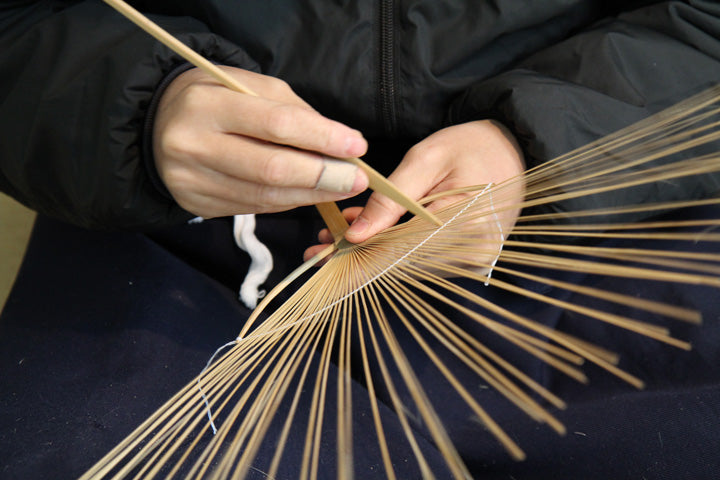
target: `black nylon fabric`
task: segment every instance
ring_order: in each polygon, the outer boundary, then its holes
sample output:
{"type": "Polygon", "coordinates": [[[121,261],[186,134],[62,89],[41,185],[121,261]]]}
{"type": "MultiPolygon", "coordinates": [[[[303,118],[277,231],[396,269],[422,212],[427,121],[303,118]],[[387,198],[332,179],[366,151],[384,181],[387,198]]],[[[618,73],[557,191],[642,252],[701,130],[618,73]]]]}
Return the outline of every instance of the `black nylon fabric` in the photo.
{"type": "MultiPolygon", "coordinates": [[[[98,1],[5,1],[0,8],[0,72],[0,107],[0,189],[41,212],[22,271],[0,320],[0,479],[76,478],[199,371],[216,347],[233,338],[249,313],[235,299],[248,259],[233,246],[228,218],[193,226],[183,225],[189,216],[153,184],[153,159],[141,153],[152,117],[151,100],[182,61],[98,1]],[[153,230],[151,234],[92,232],[47,217],[95,229],[153,230]]],[[[482,118],[499,119],[516,134],[532,166],[638,120],[719,80],[718,2],[608,2],[580,0],[470,2],[423,0],[379,2],[177,0],[132,3],[214,61],[279,76],[322,113],[362,129],[371,141],[370,162],[388,175],[410,145],[444,125],[482,118]],[[393,34],[390,51],[391,84],[382,84],[382,28],[393,34]]],[[[706,323],[701,327],[675,326],[673,331],[694,344],[693,352],[684,352],[582,321],[569,313],[546,309],[492,289],[481,291],[492,301],[515,308],[546,323],[591,338],[623,353],[622,365],[649,382],[646,391],[636,391],[591,367],[592,386],[581,387],[480,332],[473,332],[568,400],[570,407],[557,415],[570,429],[563,438],[531,422],[486,388],[475,392],[529,454],[525,463],[512,462],[499,445],[447,399],[446,424],[475,477],[494,479],[638,479],[714,479],[720,466],[720,326],[718,292],[692,286],[650,284],[567,275],[560,280],[614,289],[702,310],[706,323]]],[[[294,267],[320,227],[310,208],[261,218],[257,229],[276,255],[269,288],[294,267]]],[[[717,179],[707,178],[696,184],[681,183],[611,196],[613,202],[706,196],[717,189],[717,179]]],[[[383,478],[370,424],[354,431],[363,470],[357,478],[383,478]]],[[[398,457],[399,478],[419,478],[417,467],[397,428],[396,413],[384,408],[398,457]]],[[[403,345],[436,399],[451,398],[416,348],[403,345]]],[[[560,211],[597,205],[609,198],[595,197],[551,207],[560,211]]],[[[283,478],[290,478],[303,441],[295,438],[283,478]]],[[[353,404],[367,413],[366,392],[359,382],[353,385],[353,404]]],[[[332,447],[323,458],[322,478],[336,478],[332,447]]],[[[430,441],[420,445],[430,464],[439,464],[439,454],[430,441]]],[[[272,450],[262,450],[256,467],[264,469],[272,450]]]]}
{"type": "MultiPolygon", "coordinates": [[[[519,0],[484,2],[417,0],[371,2],[182,0],[173,2],[145,1],[130,2],[214,61],[279,76],[321,113],[362,130],[370,140],[400,138],[414,142],[445,125],[480,118],[495,118],[510,127],[519,140],[532,166],[629,124],[720,80],[720,9],[715,1],[661,2],[605,2],[597,0],[554,0],[529,4],[519,0]]],[[[0,8],[0,70],[12,73],[0,79],[0,126],[5,135],[0,146],[0,188],[41,212],[88,228],[145,229],[177,223],[190,216],[155,188],[145,165],[153,166],[152,158],[141,158],[143,127],[152,93],[180,60],[99,1],[7,1],[0,8]]],[[[385,158],[386,169],[396,165],[400,158],[385,158]]]]}

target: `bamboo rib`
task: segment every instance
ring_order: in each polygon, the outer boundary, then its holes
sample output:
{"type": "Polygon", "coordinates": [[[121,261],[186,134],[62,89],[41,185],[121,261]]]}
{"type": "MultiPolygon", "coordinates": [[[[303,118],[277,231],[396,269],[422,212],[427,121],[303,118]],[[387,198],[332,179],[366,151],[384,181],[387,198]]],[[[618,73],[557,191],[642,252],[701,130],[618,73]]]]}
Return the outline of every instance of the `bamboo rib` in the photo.
{"type": "MultiPolygon", "coordinates": [[[[720,288],[720,255],[653,248],[608,248],[585,244],[598,239],[681,243],[720,242],[717,218],[622,222],[623,215],[645,212],[650,216],[674,209],[718,205],[719,198],[602,207],[576,212],[522,213],[513,231],[506,233],[500,219],[517,209],[546,206],[557,202],[720,172],[720,154],[696,150],[720,139],[720,87],[716,87],[650,118],[498,185],[468,187],[443,194],[465,197],[433,213],[443,223],[440,228],[415,218],[389,229],[359,245],[337,242],[303,265],[264,299],[226,352],[87,473],[81,479],[182,476],[190,478],[240,479],[257,468],[271,477],[282,475],[287,443],[294,437],[305,441],[295,478],[314,479],[321,476],[321,444],[335,443],[337,475],[341,478],[361,477],[362,460],[354,457],[353,426],[356,419],[353,375],[362,382],[368,396],[372,427],[377,435],[380,462],[388,478],[396,479],[395,443],[403,442],[413,453],[418,471],[424,479],[436,476],[420,445],[421,434],[429,437],[443,454],[448,472],[455,478],[471,478],[443,423],[443,405],[434,404],[403,349],[410,344],[425,358],[437,381],[450,386],[450,390],[515,459],[526,455],[458,375],[461,368],[472,372],[480,382],[501,393],[518,410],[561,434],[566,430],[548,408],[564,408],[566,403],[525,371],[492,350],[476,328],[582,383],[589,381],[580,366],[592,363],[640,389],[642,380],[618,367],[618,355],[590,341],[559,332],[482,296],[483,288],[502,290],[529,301],[574,313],[574,322],[603,322],[686,350],[690,344],[672,336],[660,317],[699,324],[698,312],[552,278],[552,271],[569,271],[589,275],[618,276],[653,282],[683,282],[720,288]],[[621,307],[620,311],[643,311],[659,319],[651,323],[566,301],[563,292],[621,307]],[[279,291],[294,284],[323,257],[329,261],[291,294],[288,300],[258,322],[279,291]],[[388,419],[380,412],[383,403],[394,411],[394,422],[404,438],[388,437],[388,419]],[[258,453],[275,442],[269,465],[254,465],[258,453]],[[550,292],[541,293],[514,280],[547,286],[550,292]],[[517,235],[553,238],[553,243],[520,239],[517,235]],[[209,415],[218,426],[217,434],[209,438],[209,415]],[[327,402],[335,402],[335,415],[325,410],[327,402]],[[278,426],[278,438],[266,438],[278,426]],[[582,237],[582,245],[569,242],[582,237]]],[[[323,215],[336,239],[341,236],[346,225],[337,207],[328,205],[323,215]]],[[[438,195],[421,201],[426,204],[443,197],[438,195]]]]}
{"type": "Polygon", "coordinates": [[[338,207],[334,202],[329,202],[325,203],[316,204],[317,209],[324,221],[334,239],[338,242],[342,239],[345,232],[349,226],[338,207]]]}
{"type": "MultiPolygon", "coordinates": [[[[651,203],[611,208],[591,209],[573,212],[551,213],[520,215],[517,220],[518,228],[531,229],[533,225],[525,225],[531,222],[590,217],[618,215],[641,212],[648,213],[669,211],[675,209],[697,207],[720,204],[720,198],[709,198],[700,200],[677,202],[651,203]]],[[[656,228],[658,221],[639,224],[635,223],[625,224],[597,223],[587,225],[583,224],[564,225],[555,223],[552,228],[556,230],[573,228],[580,229],[587,228],[591,229],[596,228],[609,230],[631,228],[656,228]]],[[[662,228],[669,228],[689,226],[684,220],[674,222],[664,222],[662,228]]],[[[704,222],[715,223],[716,219],[708,219],[704,222]]]]}
{"type": "MultiPolygon", "coordinates": [[[[453,333],[446,323],[452,323],[438,312],[428,313],[432,308],[420,298],[399,282],[389,278],[386,290],[403,306],[406,311],[411,312],[421,325],[458,358],[475,371],[491,385],[516,404],[529,415],[539,421],[544,421],[552,425],[558,433],[564,433],[564,427],[517,386],[507,377],[485,360],[453,333]]],[[[443,374],[452,384],[479,417],[484,419],[487,415],[484,410],[458,381],[444,363],[437,356],[414,327],[407,321],[407,317],[400,315],[406,327],[433,362],[443,374]]],[[[516,445],[513,454],[519,459],[524,456],[516,445]]]]}

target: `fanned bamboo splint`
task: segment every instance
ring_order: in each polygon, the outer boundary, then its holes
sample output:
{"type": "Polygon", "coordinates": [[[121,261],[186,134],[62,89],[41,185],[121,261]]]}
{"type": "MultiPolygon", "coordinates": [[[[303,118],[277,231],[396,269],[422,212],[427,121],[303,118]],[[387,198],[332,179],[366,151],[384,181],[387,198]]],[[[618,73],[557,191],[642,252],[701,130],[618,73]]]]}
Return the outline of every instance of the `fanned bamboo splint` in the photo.
{"type": "MultiPolygon", "coordinates": [[[[435,213],[443,225],[439,227],[417,218],[391,228],[356,246],[339,240],[296,271],[263,301],[236,339],[226,345],[227,351],[81,478],[86,479],[110,478],[244,478],[258,468],[269,478],[275,478],[287,456],[289,437],[304,439],[294,478],[318,478],[321,450],[331,444],[335,454],[338,478],[352,478],[356,468],[353,425],[360,421],[374,425],[384,476],[395,479],[395,447],[403,441],[413,453],[418,470],[425,479],[435,476],[431,463],[423,456],[418,425],[439,450],[452,477],[471,477],[442,423],[443,405],[434,404],[401,347],[411,341],[435,373],[434,379],[450,384],[469,414],[478,419],[478,436],[490,431],[515,459],[525,457],[519,445],[495,422],[468,385],[459,381],[456,368],[470,369],[479,382],[492,387],[525,414],[561,434],[566,430],[550,410],[565,407],[564,401],[492,349],[463,326],[479,327],[580,382],[587,382],[581,364],[591,362],[641,389],[642,380],[618,368],[618,355],[590,342],[555,330],[513,311],[513,305],[494,305],[482,296],[487,285],[554,308],[571,311],[581,318],[603,322],[687,350],[691,345],[670,335],[668,328],[564,300],[554,292],[568,292],[614,305],[613,311],[637,309],[675,320],[700,323],[698,312],[555,279],[526,269],[539,266],[545,271],[578,271],[586,275],[619,276],[645,281],[680,282],[720,288],[720,254],[645,248],[602,248],[591,245],[594,239],[639,239],[680,243],[719,242],[718,218],[627,222],[622,219],[645,211],[649,216],[677,209],[719,204],[719,198],[608,206],[592,210],[543,213],[536,208],[591,195],[605,196],[622,189],[640,189],[684,178],[717,178],[720,171],[720,87],[716,87],[637,124],[502,183],[468,188],[463,199],[435,213]],[[290,298],[259,322],[259,314],[271,304],[277,290],[296,284],[312,265],[329,256],[329,261],[296,289],[290,298]],[[362,382],[367,392],[365,417],[357,415],[350,392],[354,381],[362,382]],[[523,211],[511,233],[503,230],[503,216],[518,209],[523,211]],[[521,287],[513,278],[549,287],[547,293],[521,287]],[[273,452],[265,465],[254,464],[259,451],[273,452]],[[393,427],[381,412],[389,406],[395,414],[393,427]],[[327,413],[328,402],[335,402],[332,419],[327,413]]],[[[334,225],[333,232],[340,235],[343,225],[334,225]]],[[[328,206],[326,216],[337,217],[328,206]]]]}
{"type": "Polygon", "coordinates": [[[298,479],[318,477],[320,445],[336,442],[339,478],[351,478],[354,470],[352,431],[351,363],[367,391],[373,421],[386,475],[394,479],[392,442],[388,439],[375,390],[383,388],[425,478],[434,476],[419,447],[412,418],[404,412],[416,411],[455,478],[469,478],[469,474],[440,421],[442,405],[433,405],[398,342],[398,336],[412,337],[444,382],[451,384],[468,409],[502,443],[513,457],[523,459],[523,451],[484,410],[480,402],[453,374],[453,369],[442,358],[449,354],[529,416],[563,434],[564,428],[544,404],[563,409],[564,402],[457,325],[462,316],[582,383],[587,380],[579,365],[590,361],[639,388],[643,381],[616,367],[617,355],[514,313],[511,307],[491,304],[481,296],[485,284],[650,337],[685,350],[690,345],[669,335],[668,329],[524,289],[507,280],[515,277],[684,321],[700,322],[697,312],[556,280],[523,271],[522,265],[632,278],[720,286],[720,255],[633,248],[600,248],[564,241],[543,243],[514,239],[518,235],[541,235],[548,238],[635,238],[691,242],[720,240],[717,218],[639,223],[592,223],[593,219],[642,211],[657,212],[720,202],[718,198],[613,207],[587,211],[521,215],[512,236],[498,228],[498,217],[511,208],[535,206],[589,194],[600,194],[720,170],[720,153],[692,155],[695,147],[720,140],[718,128],[720,89],[716,88],[652,119],[507,182],[488,187],[437,213],[443,224],[439,229],[417,218],[392,228],[359,245],[331,246],[302,268],[333,252],[333,256],[281,306],[256,326],[253,321],[272,298],[266,300],[228,351],[82,478],[164,477],[180,473],[188,478],[244,478],[260,448],[274,448],[275,455],[262,469],[272,479],[281,464],[288,435],[296,424],[303,425],[305,442],[298,479]],[[326,418],[324,404],[334,397],[338,418],[326,418]],[[336,438],[322,438],[322,427],[329,422],[336,426],[336,438]],[[657,161],[685,152],[690,156],[664,164],[657,161]],[[445,277],[464,277],[473,286],[461,286],[445,277]],[[580,165],[597,167],[591,175],[578,174],[580,165]],[[518,182],[524,185],[525,200],[516,198],[518,182]],[[561,220],[586,218],[588,223],[556,223],[561,220]],[[280,437],[264,438],[271,427],[280,437]],[[331,365],[337,365],[337,378],[331,379],[331,365]],[[312,406],[299,412],[299,403],[312,406]],[[209,433],[217,425],[217,435],[209,433]]]}

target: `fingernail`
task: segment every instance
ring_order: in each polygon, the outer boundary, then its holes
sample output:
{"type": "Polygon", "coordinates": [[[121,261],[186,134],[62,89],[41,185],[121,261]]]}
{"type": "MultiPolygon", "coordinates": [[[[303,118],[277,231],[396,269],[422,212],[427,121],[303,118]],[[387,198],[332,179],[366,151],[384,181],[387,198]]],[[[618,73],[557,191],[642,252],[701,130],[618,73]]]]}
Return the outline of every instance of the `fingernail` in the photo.
{"type": "Polygon", "coordinates": [[[361,136],[351,136],[346,139],[345,144],[345,152],[348,156],[353,157],[358,157],[364,155],[367,149],[367,143],[365,139],[361,136]]]}
{"type": "Polygon", "coordinates": [[[370,227],[370,223],[362,216],[358,216],[353,222],[350,226],[346,232],[346,235],[357,236],[363,234],[370,227]]]}

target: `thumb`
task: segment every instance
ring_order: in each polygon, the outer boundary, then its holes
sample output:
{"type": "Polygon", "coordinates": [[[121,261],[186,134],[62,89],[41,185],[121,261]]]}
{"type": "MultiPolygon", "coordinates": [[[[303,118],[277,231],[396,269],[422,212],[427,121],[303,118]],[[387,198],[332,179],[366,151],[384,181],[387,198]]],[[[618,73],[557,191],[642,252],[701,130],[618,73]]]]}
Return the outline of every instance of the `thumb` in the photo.
{"type": "MultiPolygon", "coordinates": [[[[442,145],[435,142],[429,142],[427,138],[409,150],[397,167],[388,178],[395,186],[409,197],[415,200],[422,198],[437,186],[448,173],[448,168],[445,151],[442,145]]],[[[396,224],[407,210],[403,207],[384,195],[374,192],[370,197],[365,207],[346,232],[345,238],[352,243],[359,243],[364,241],[383,230],[396,224]]]]}
{"type": "MultiPolygon", "coordinates": [[[[345,234],[345,238],[352,243],[360,243],[370,238],[376,234],[396,224],[401,217],[406,213],[406,209],[391,199],[377,192],[373,192],[364,208],[349,227],[345,234]]],[[[405,169],[397,169],[389,178],[398,188],[411,198],[416,199],[421,198],[434,187],[431,177],[418,175],[416,171],[405,169]]]]}
{"type": "Polygon", "coordinates": [[[406,210],[388,198],[380,194],[373,193],[362,211],[349,227],[345,234],[345,238],[352,243],[360,243],[370,238],[377,233],[395,224],[405,212],[406,210]]]}

